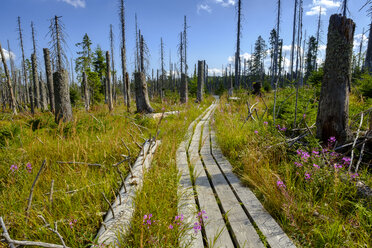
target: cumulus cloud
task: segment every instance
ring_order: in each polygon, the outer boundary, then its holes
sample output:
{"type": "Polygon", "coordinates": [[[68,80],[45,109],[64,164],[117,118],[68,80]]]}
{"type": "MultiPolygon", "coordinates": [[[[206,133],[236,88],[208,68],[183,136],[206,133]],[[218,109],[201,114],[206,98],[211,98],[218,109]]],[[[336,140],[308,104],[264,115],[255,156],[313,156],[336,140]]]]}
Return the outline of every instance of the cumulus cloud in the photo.
{"type": "Polygon", "coordinates": [[[306,10],[306,15],[309,16],[318,15],[321,10],[321,15],[326,15],[327,11],[327,9],[332,8],[340,7],[341,6],[341,2],[340,1],[326,0],[314,0],[311,2],[313,3],[308,6],[311,9],[307,11],[306,10]]]}
{"type": "MultiPolygon", "coordinates": [[[[9,60],[9,59],[11,56],[14,60],[15,58],[15,56],[13,52],[8,53],[10,52],[3,48],[2,49],[2,50],[4,54],[5,60],[9,60]]],[[[1,53],[0,55],[0,60],[1,58],[1,53]]]]}
{"type": "Polygon", "coordinates": [[[353,46],[354,44],[354,50],[358,50],[359,51],[361,41],[363,41],[363,45],[362,50],[368,45],[368,37],[364,34],[358,34],[354,36],[354,41],[353,46]]]}
{"type": "Polygon", "coordinates": [[[207,4],[206,3],[204,4],[198,4],[197,7],[197,13],[200,14],[200,11],[205,11],[209,13],[213,12],[212,11],[211,7],[207,4]]]}
{"type": "Polygon", "coordinates": [[[224,7],[234,6],[236,2],[234,1],[236,0],[213,0],[217,3],[220,4],[224,7]]]}
{"type": "Polygon", "coordinates": [[[208,75],[213,76],[213,75],[217,76],[221,76],[222,74],[222,69],[214,68],[208,68],[208,75]]]}
{"type": "Polygon", "coordinates": [[[85,8],[86,6],[86,1],[84,0],[58,0],[64,2],[71,5],[76,8],[81,7],[81,8],[85,8]]]}

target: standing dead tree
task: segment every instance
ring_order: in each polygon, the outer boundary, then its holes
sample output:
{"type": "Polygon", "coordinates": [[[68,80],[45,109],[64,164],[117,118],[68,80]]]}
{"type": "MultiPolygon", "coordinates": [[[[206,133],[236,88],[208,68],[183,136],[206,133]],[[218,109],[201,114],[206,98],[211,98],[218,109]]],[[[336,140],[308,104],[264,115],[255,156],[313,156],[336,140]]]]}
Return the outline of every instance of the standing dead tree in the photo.
{"type": "Polygon", "coordinates": [[[37,55],[36,46],[35,31],[33,22],[31,22],[32,39],[33,45],[33,54],[31,55],[32,71],[33,84],[34,98],[34,105],[36,108],[40,108],[41,106],[40,95],[39,82],[37,66],[37,55]]]}
{"type": "Polygon", "coordinates": [[[319,46],[320,38],[320,31],[321,21],[321,17],[322,9],[320,5],[319,9],[319,13],[318,22],[316,38],[315,56],[313,67],[316,71],[317,69],[317,58],[319,46]]]}
{"type": "Polygon", "coordinates": [[[67,60],[63,50],[62,46],[65,42],[64,38],[63,25],[60,21],[60,17],[55,16],[55,17],[51,19],[50,31],[49,32],[51,38],[50,45],[52,46],[53,56],[54,63],[56,66],[57,71],[53,73],[53,77],[55,100],[55,120],[58,124],[61,120],[65,122],[67,121],[71,121],[73,117],[72,112],[71,104],[70,102],[69,87],[68,83],[69,79],[68,73],[66,69],[64,69],[67,60]]]}
{"type": "Polygon", "coordinates": [[[183,71],[184,65],[183,67],[184,58],[184,54],[183,50],[184,44],[183,34],[181,31],[180,36],[180,43],[179,47],[180,59],[180,71],[181,75],[180,92],[180,99],[181,103],[187,103],[188,101],[188,93],[187,78],[184,72],[183,71]]]}
{"type": "Polygon", "coordinates": [[[124,100],[127,106],[127,111],[131,110],[130,109],[130,86],[129,81],[126,80],[127,67],[126,66],[126,48],[125,27],[125,9],[124,0],[120,0],[120,13],[121,33],[122,44],[121,49],[122,70],[123,84],[123,90],[124,100]]]}
{"type": "Polygon", "coordinates": [[[14,115],[17,115],[16,102],[15,98],[12,84],[10,75],[5,58],[5,56],[0,42],[0,52],[1,58],[4,68],[6,76],[7,84],[9,90],[10,100],[10,104],[12,111],[14,115]]]}
{"type": "Polygon", "coordinates": [[[23,37],[22,33],[21,22],[20,17],[18,17],[18,27],[19,39],[21,48],[22,56],[22,67],[23,75],[25,90],[26,98],[25,96],[26,103],[30,103],[31,111],[32,115],[34,112],[34,108],[32,98],[33,100],[32,94],[33,96],[32,92],[33,91],[29,92],[28,79],[25,61],[24,49],[23,42],[23,37]]]}
{"type": "Polygon", "coordinates": [[[106,74],[106,86],[108,93],[108,97],[107,102],[110,113],[113,109],[113,105],[112,92],[111,73],[110,60],[110,56],[109,51],[106,51],[106,67],[107,65],[106,74]]]}
{"type": "MultiPolygon", "coordinates": [[[[240,87],[240,81],[239,83],[240,75],[240,49],[241,23],[241,0],[239,0],[238,3],[238,14],[237,33],[237,40],[235,58],[235,87],[240,87]]],[[[231,88],[231,92],[232,94],[232,90],[231,88]]]]}
{"type": "Polygon", "coordinates": [[[278,4],[277,9],[278,7],[277,20],[277,27],[275,39],[274,59],[273,63],[274,67],[272,78],[272,82],[276,81],[275,82],[274,86],[275,88],[274,99],[273,118],[273,123],[275,127],[276,105],[277,89],[278,85],[279,77],[277,77],[278,61],[278,50],[279,40],[280,22],[280,0],[278,0],[278,4]]]}
{"type": "Polygon", "coordinates": [[[90,98],[89,100],[89,92],[86,72],[84,70],[83,73],[83,87],[84,93],[85,109],[87,111],[89,111],[90,107],[89,102],[90,98]]]}
{"type": "Polygon", "coordinates": [[[135,88],[136,102],[137,112],[142,113],[151,113],[154,111],[150,104],[146,80],[145,71],[145,51],[146,49],[143,37],[139,31],[139,35],[140,61],[140,71],[135,73],[135,88]]]}
{"type": "Polygon", "coordinates": [[[111,56],[112,70],[113,88],[113,99],[116,104],[117,98],[116,90],[117,84],[116,75],[114,59],[114,36],[112,28],[112,24],[110,24],[110,42],[111,56]]]}
{"type": "Polygon", "coordinates": [[[197,102],[202,102],[203,98],[203,93],[205,81],[205,62],[203,59],[202,61],[198,61],[198,70],[197,87],[197,102]]]}
{"type": "Polygon", "coordinates": [[[349,101],[349,97],[351,78],[351,64],[352,58],[353,40],[355,28],[355,24],[352,20],[337,14],[335,14],[330,17],[328,32],[328,38],[326,52],[326,56],[324,68],[324,75],[322,84],[316,124],[317,128],[317,137],[325,142],[329,137],[334,136],[341,143],[345,142],[350,137],[350,132],[348,128],[349,101]]]}
{"type": "Polygon", "coordinates": [[[54,92],[53,77],[51,65],[50,52],[48,48],[44,48],[43,50],[45,67],[47,81],[47,85],[49,96],[50,108],[52,113],[55,113],[55,105],[54,92]]]}
{"type": "Polygon", "coordinates": [[[165,82],[164,77],[166,76],[165,73],[164,66],[165,68],[164,63],[164,44],[162,38],[161,39],[161,86],[159,88],[159,92],[161,100],[163,101],[164,94],[165,82]]]}
{"type": "Polygon", "coordinates": [[[293,74],[294,56],[295,51],[294,49],[296,37],[296,22],[297,6],[298,0],[295,0],[294,11],[293,28],[292,42],[291,49],[290,66],[290,75],[292,81],[293,79],[293,74]]]}

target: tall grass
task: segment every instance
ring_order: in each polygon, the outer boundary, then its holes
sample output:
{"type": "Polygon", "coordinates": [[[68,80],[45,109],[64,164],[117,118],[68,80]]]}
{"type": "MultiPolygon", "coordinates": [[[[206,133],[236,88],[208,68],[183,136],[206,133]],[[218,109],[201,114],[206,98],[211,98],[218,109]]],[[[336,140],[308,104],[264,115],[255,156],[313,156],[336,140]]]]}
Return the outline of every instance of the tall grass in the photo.
{"type": "MultiPolygon", "coordinates": [[[[235,171],[246,185],[252,188],[265,207],[288,234],[299,245],[303,247],[369,247],[372,241],[370,234],[372,219],[371,203],[367,199],[359,198],[355,185],[357,178],[365,181],[367,185],[372,186],[372,179],[366,167],[356,175],[347,173],[347,157],[333,152],[332,145],[323,144],[325,157],[329,162],[325,162],[317,141],[313,136],[309,135],[291,147],[288,146],[286,141],[293,134],[289,129],[293,123],[294,103],[294,96],[283,103],[276,122],[280,127],[272,127],[272,106],[273,98],[272,94],[267,94],[264,98],[269,109],[268,114],[262,120],[254,115],[255,121],[251,119],[246,121],[248,111],[246,101],[251,105],[258,102],[256,106],[260,118],[264,112],[265,106],[261,98],[241,94],[238,101],[228,101],[226,97],[222,97],[220,107],[216,110],[214,126],[216,130],[218,142],[223,152],[231,162],[235,171]]],[[[317,100],[314,96],[314,89],[303,89],[300,94],[299,106],[300,120],[297,125],[301,128],[305,127],[304,122],[309,126],[314,123],[316,118],[317,100]]],[[[350,110],[351,116],[360,110],[368,108],[368,104],[359,101],[356,97],[352,96],[350,110]]],[[[279,106],[291,93],[292,89],[286,89],[279,92],[279,106]]]]}

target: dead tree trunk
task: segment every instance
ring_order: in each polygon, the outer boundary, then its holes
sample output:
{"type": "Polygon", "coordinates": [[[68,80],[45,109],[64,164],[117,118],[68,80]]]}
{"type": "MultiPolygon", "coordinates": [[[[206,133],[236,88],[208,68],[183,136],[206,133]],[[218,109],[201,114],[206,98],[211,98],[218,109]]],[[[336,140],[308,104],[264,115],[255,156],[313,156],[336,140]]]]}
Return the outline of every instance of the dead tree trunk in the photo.
{"type": "Polygon", "coordinates": [[[1,44],[0,45],[0,51],[1,57],[5,72],[7,81],[7,85],[9,90],[10,100],[11,109],[12,109],[14,115],[17,115],[16,102],[15,98],[12,84],[11,79],[7,65],[5,59],[4,52],[3,52],[1,44]]]}
{"type": "Polygon", "coordinates": [[[40,97],[40,102],[42,111],[46,111],[48,110],[47,101],[45,85],[42,79],[42,75],[40,71],[39,83],[40,97]]]}
{"type": "Polygon", "coordinates": [[[90,107],[89,104],[89,93],[88,88],[87,77],[85,72],[83,72],[83,81],[84,95],[85,107],[86,111],[89,111],[90,107]]]}
{"type": "Polygon", "coordinates": [[[34,105],[36,108],[40,108],[40,99],[39,82],[38,75],[36,58],[36,54],[34,52],[31,56],[32,69],[33,87],[33,93],[34,97],[33,102],[34,100],[34,105]]]}
{"type": "Polygon", "coordinates": [[[52,113],[56,112],[55,111],[54,89],[53,81],[53,77],[51,65],[50,53],[48,48],[44,48],[43,51],[44,55],[45,69],[46,73],[47,85],[49,96],[50,108],[52,113]]]}
{"type": "Polygon", "coordinates": [[[126,48],[125,29],[125,9],[124,0],[120,0],[120,15],[122,43],[121,52],[122,67],[123,85],[123,90],[124,100],[127,106],[127,111],[131,110],[130,109],[130,85],[126,83],[126,79],[125,76],[127,72],[126,63],[126,48]]]}
{"type": "Polygon", "coordinates": [[[31,112],[33,115],[34,111],[32,99],[32,93],[27,90],[29,90],[27,72],[25,62],[24,48],[23,44],[23,40],[21,24],[20,17],[18,17],[18,26],[19,38],[21,47],[22,55],[22,66],[24,81],[25,90],[26,98],[26,103],[31,103],[31,112]]]}
{"type": "Polygon", "coordinates": [[[239,0],[238,3],[238,14],[237,33],[237,44],[235,56],[235,87],[240,87],[240,80],[239,82],[240,77],[240,73],[239,69],[240,65],[240,38],[241,20],[241,0],[239,0]]]}
{"type": "Polygon", "coordinates": [[[203,59],[202,61],[198,61],[198,70],[197,87],[197,102],[202,102],[203,98],[203,91],[205,82],[205,62],[203,59]]]}
{"type": "Polygon", "coordinates": [[[139,72],[135,73],[135,86],[136,102],[137,112],[142,113],[151,113],[154,111],[150,104],[149,98],[148,96],[148,92],[145,74],[142,72],[139,72]]]}
{"type": "Polygon", "coordinates": [[[372,23],[371,21],[369,33],[368,45],[366,53],[365,65],[367,71],[368,70],[371,75],[372,71],[372,27],[372,23]]]}
{"type": "Polygon", "coordinates": [[[349,105],[349,97],[351,78],[351,66],[353,43],[353,39],[355,28],[355,24],[352,20],[337,14],[333,14],[330,18],[328,33],[328,37],[324,70],[324,75],[322,84],[316,124],[317,126],[317,137],[325,142],[329,137],[334,136],[341,143],[345,142],[349,137],[348,121],[349,105]]]}
{"type": "Polygon", "coordinates": [[[72,114],[72,110],[70,101],[69,88],[68,82],[69,80],[68,72],[64,69],[60,69],[60,70],[54,73],[53,76],[54,87],[55,99],[55,120],[57,124],[61,121],[65,122],[70,121],[71,121],[73,117],[72,114]]]}
{"type": "Polygon", "coordinates": [[[295,50],[294,49],[296,37],[296,20],[297,8],[297,4],[298,0],[295,0],[294,11],[293,28],[293,33],[291,49],[290,67],[290,76],[292,81],[293,79],[293,74],[294,58],[294,54],[295,50]]]}
{"type": "Polygon", "coordinates": [[[113,109],[113,104],[112,91],[111,74],[110,57],[110,55],[108,51],[106,51],[106,63],[107,67],[106,74],[106,85],[108,96],[107,100],[108,106],[110,113],[113,109]]]}

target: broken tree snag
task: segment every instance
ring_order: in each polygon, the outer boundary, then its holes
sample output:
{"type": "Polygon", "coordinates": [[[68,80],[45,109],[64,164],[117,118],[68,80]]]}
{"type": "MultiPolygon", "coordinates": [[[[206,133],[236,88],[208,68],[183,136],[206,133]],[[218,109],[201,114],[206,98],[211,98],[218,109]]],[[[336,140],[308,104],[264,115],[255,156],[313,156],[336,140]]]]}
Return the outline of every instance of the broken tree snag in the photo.
{"type": "Polygon", "coordinates": [[[317,138],[326,141],[329,137],[334,136],[341,144],[349,138],[350,134],[348,126],[349,102],[349,97],[351,78],[351,69],[353,42],[353,38],[355,29],[355,24],[352,20],[338,14],[334,14],[330,18],[328,33],[328,37],[324,70],[324,75],[322,84],[316,124],[317,128],[317,138]]]}
{"type": "Polygon", "coordinates": [[[203,59],[202,61],[198,61],[198,70],[197,87],[197,102],[201,102],[203,99],[203,93],[205,81],[205,62],[203,59]]]}
{"type": "Polygon", "coordinates": [[[42,74],[40,71],[39,82],[40,98],[40,102],[42,111],[47,111],[48,109],[47,102],[47,98],[46,93],[45,84],[42,79],[42,74]]]}
{"type": "Polygon", "coordinates": [[[109,51],[106,51],[106,63],[107,67],[106,70],[106,83],[107,95],[108,93],[107,100],[108,106],[110,113],[113,109],[113,106],[112,91],[111,75],[110,56],[109,51]]]}
{"type": "Polygon", "coordinates": [[[142,113],[151,113],[154,111],[150,104],[147,87],[146,78],[144,73],[142,72],[138,72],[136,73],[135,74],[135,88],[136,102],[137,112],[142,113]]]}
{"type": "Polygon", "coordinates": [[[180,99],[181,103],[187,103],[188,101],[188,89],[187,78],[185,74],[183,72],[181,75],[180,93],[180,99]]]}
{"type": "Polygon", "coordinates": [[[35,108],[40,108],[40,95],[39,86],[38,71],[37,66],[36,55],[34,52],[31,56],[32,70],[33,87],[33,91],[34,99],[33,98],[35,108]]]}
{"type": "Polygon", "coordinates": [[[83,83],[84,93],[85,109],[87,111],[89,111],[90,107],[89,102],[89,92],[87,80],[87,76],[85,70],[83,73],[83,83]]]}
{"type": "Polygon", "coordinates": [[[66,70],[62,69],[60,69],[60,70],[54,73],[53,74],[54,89],[55,99],[55,119],[56,123],[58,123],[62,120],[64,122],[71,121],[73,117],[72,114],[72,110],[70,100],[69,91],[68,78],[68,74],[66,70]]]}
{"type": "Polygon", "coordinates": [[[54,89],[53,82],[52,68],[51,65],[50,52],[48,48],[43,48],[44,57],[45,67],[46,77],[47,81],[47,85],[49,96],[49,100],[51,112],[54,113],[55,111],[54,89]]]}
{"type": "Polygon", "coordinates": [[[15,98],[12,84],[9,71],[7,66],[4,53],[2,49],[1,44],[0,45],[0,53],[5,72],[7,81],[7,85],[9,90],[10,98],[10,102],[11,108],[13,112],[14,115],[17,115],[16,102],[15,98]]]}

